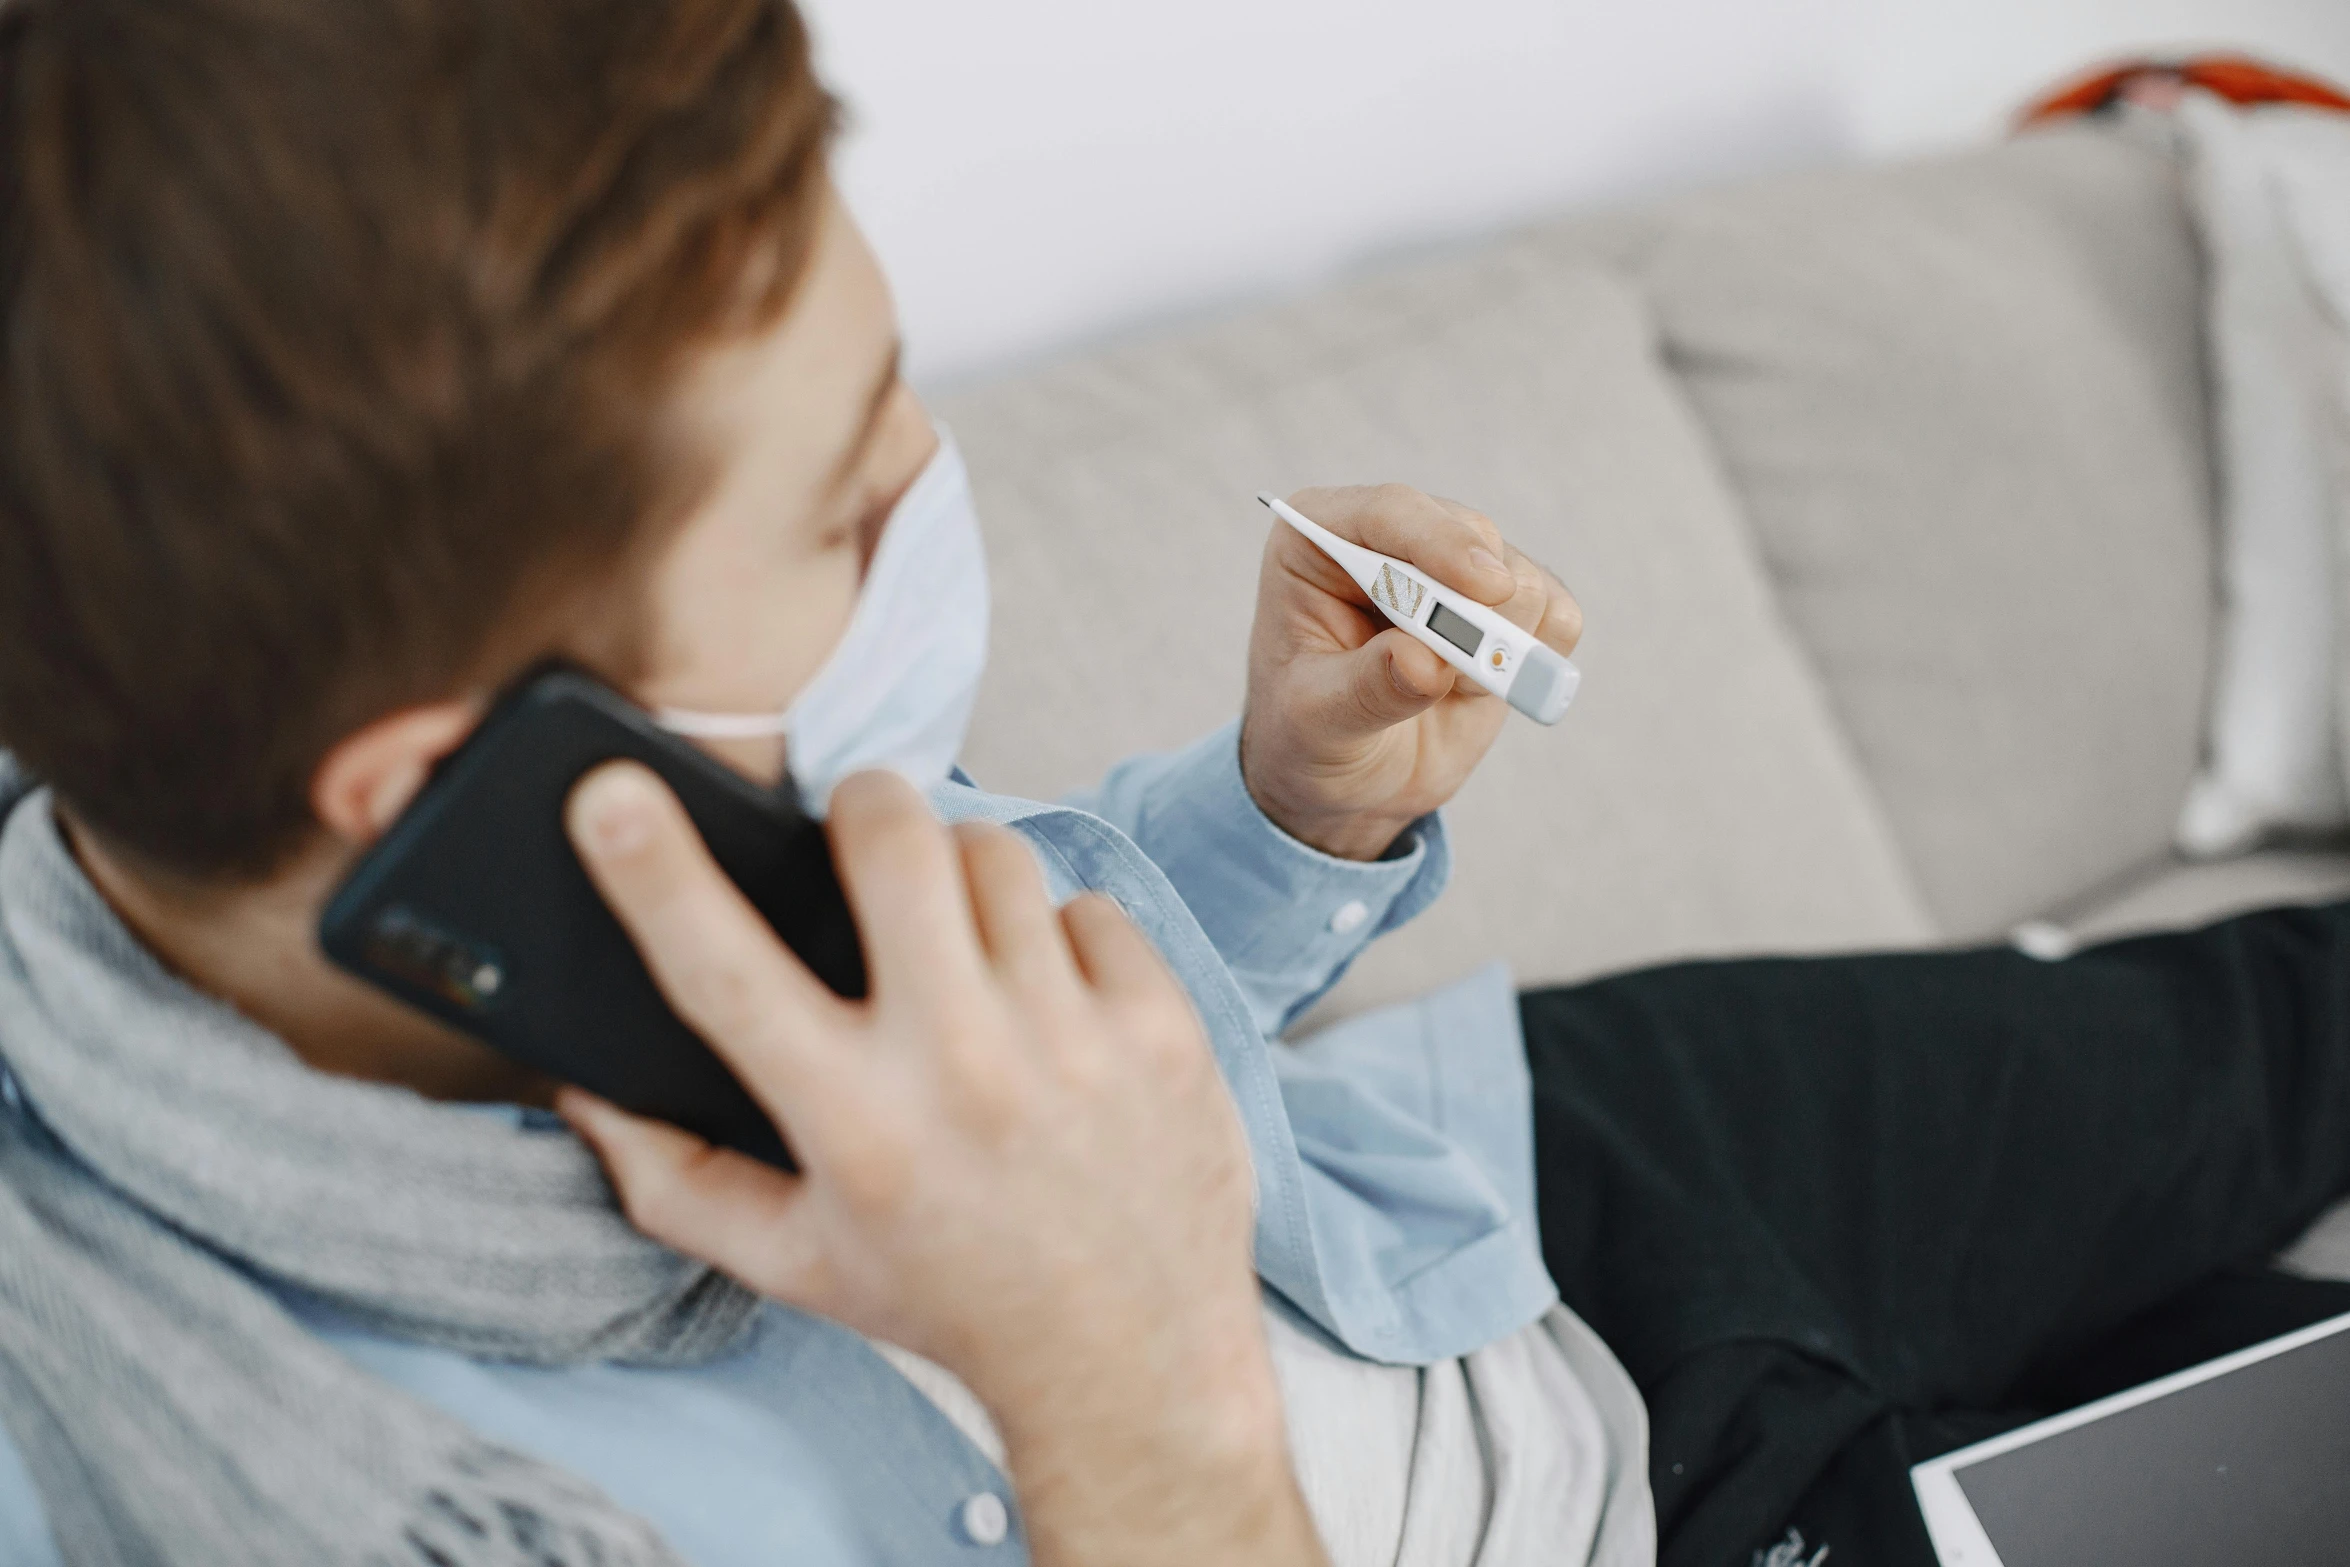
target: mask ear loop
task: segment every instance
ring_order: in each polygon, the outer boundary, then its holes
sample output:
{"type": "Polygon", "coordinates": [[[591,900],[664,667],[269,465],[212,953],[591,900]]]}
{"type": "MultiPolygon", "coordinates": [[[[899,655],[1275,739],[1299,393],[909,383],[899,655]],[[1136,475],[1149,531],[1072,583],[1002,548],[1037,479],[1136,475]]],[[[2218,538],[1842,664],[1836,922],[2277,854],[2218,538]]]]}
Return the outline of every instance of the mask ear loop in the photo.
{"type": "Polygon", "coordinates": [[[788,715],[783,713],[720,713],[661,707],[652,713],[653,721],[664,730],[687,738],[725,740],[754,740],[785,736],[788,726],[788,715]]]}

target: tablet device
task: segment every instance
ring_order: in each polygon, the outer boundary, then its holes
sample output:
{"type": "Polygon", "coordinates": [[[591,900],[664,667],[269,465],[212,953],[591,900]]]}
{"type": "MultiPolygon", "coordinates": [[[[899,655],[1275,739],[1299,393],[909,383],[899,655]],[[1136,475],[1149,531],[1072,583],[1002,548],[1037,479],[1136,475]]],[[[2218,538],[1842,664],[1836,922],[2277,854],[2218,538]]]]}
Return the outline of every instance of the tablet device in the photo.
{"type": "Polygon", "coordinates": [[[1913,1484],[1942,1567],[2301,1567],[2350,1561],[2350,1315],[2341,1316],[1913,1467],[1913,1484]]]}

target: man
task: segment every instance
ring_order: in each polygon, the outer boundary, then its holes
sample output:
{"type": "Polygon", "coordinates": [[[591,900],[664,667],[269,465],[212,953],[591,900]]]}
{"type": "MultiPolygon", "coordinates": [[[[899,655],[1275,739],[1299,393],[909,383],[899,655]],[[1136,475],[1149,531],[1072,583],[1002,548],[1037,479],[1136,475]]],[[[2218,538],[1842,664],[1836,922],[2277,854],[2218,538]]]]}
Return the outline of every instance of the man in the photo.
{"type": "MultiPolygon", "coordinates": [[[[2008,955],[1694,967],[1524,999],[1490,974],[1299,1052],[1267,1041],[1444,880],[1438,816],[1504,720],[1286,529],[1269,537],[1243,721],[1185,751],[1120,767],[1076,809],[1000,799],[946,774],[985,640],[959,460],[899,381],[887,291],[823,174],[830,110],[785,0],[20,0],[0,16],[7,332],[0,396],[0,737],[13,752],[0,857],[0,1560],[95,1562],[1635,1562],[1665,1560],[1921,1560],[1904,1458],[2083,1389],[2124,1321],[2275,1245],[2348,1183],[2337,916],[2278,916],[2040,968],[2008,955]],[[632,767],[589,774],[568,808],[574,845],[674,1003],[776,1117],[803,1164],[789,1177],[549,1083],[333,971],[312,938],[322,901],[512,676],[551,652],[582,662],[752,778],[821,796],[874,983],[860,1004],[822,991],[713,870],[673,799],[632,767]]],[[[1574,601],[1480,514],[1412,491],[1309,491],[1302,508],[1572,648],[1574,601]]],[[[2197,1295],[2169,1309],[2197,1333],[2246,1327],[2197,1295]]],[[[2262,1313],[2310,1311],[2251,1280],[2262,1313]]]]}

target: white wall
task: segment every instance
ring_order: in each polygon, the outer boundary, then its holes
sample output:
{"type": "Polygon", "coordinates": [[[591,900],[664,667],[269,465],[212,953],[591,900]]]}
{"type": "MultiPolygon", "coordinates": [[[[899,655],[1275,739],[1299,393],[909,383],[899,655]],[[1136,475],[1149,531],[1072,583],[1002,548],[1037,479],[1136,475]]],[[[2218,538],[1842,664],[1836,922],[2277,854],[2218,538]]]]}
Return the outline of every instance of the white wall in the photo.
{"type": "Polygon", "coordinates": [[[1552,211],[1743,174],[1918,150],[1994,133],[2019,96],[2113,51],[2212,41],[2241,45],[2350,81],[2350,0],[1303,0],[985,0],[803,0],[817,29],[823,69],[854,112],[841,178],[897,285],[915,377],[930,385],[987,373],[1119,330],[1301,285],[1386,254],[1473,237],[1552,211]]]}

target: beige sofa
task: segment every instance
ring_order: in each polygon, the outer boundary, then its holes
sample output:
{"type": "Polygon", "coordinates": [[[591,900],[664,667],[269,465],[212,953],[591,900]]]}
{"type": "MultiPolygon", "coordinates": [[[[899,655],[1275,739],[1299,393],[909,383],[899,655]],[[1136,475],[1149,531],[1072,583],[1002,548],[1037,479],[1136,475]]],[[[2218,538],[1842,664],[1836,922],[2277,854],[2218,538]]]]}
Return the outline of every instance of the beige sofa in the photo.
{"type": "MultiPolygon", "coordinates": [[[[2350,896],[2350,848],[2312,845],[2185,865],[2169,841],[2198,754],[2215,619],[2213,514],[2196,243],[2168,160],[2101,127],[2075,124],[1949,160],[1751,184],[1627,214],[1565,220],[1483,248],[1083,357],[940,401],[972,464],[998,590],[992,664],[966,763],[991,788],[1050,798],[1126,754],[1180,744],[1236,713],[1265,515],[1251,495],[1317,483],[1396,479],[1476,504],[1565,579],[1587,609],[1581,696],[1555,731],[1515,720],[1450,813],[1457,879],[1437,906],[1375,947],[1301,1029],[1433,986],[1499,954],[1531,985],[1690,956],[1986,942],[2040,920],[2079,940],[2199,922],[2252,906],[2350,896]]],[[[2306,1271],[2350,1279],[2350,1202],[2287,1255],[2306,1271]]]]}
{"type": "Polygon", "coordinates": [[[1625,215],[1570,219],[1479,249],[1073,360],[941,401],[973,465],[997,579],[994,660],[967,762],[991,788],[1053,796],[1128,752],[1177,745],[1236,712],[1265,515],[1250,496],[1314,482],[1397,479],[1475,503],[1563,576],[1588,610],[1582,696],[1555,731],[1516,721],[1451,813],[1458,879],[1436,908],[1371,951],[1318,1018],[1419,991],[1498,953],[1530,984],[1692,955],[1989,941],[2034,918],[2089,936],[2202,919],[2251,904],[2350,895],[2350,855],[2303,848],[2189,867],[2167,845],[2197,752],[2213,634],[2213,544],[2195,245],[2168,162],[2097,127],[2075,125],[1944,161],[1740,186],[1625,215]]]}

